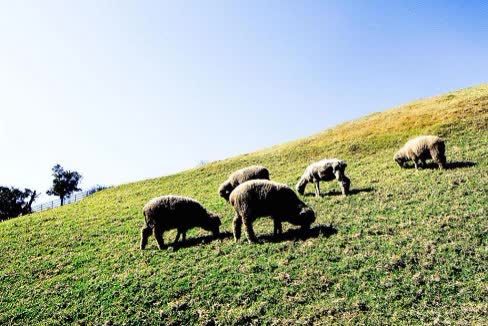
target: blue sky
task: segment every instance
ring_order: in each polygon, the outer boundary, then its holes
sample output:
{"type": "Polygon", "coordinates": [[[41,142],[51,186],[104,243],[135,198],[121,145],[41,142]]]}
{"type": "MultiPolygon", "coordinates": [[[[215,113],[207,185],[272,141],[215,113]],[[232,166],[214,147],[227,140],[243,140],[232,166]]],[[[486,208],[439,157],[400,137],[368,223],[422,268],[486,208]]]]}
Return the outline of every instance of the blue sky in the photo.
{"type": "Polygon", "coordinates": [[[0,145],[4,155],[0,162],[0,184],[34,188],[45,193],[51,182],[50,169],[56,162],[84,174],[83,187],[99,184],[111,185],[163,175],[193,167],[201,160],[217,160],[306,136],[348,120],[405,103],[418,98],[488,82],[488,4],[482,1],[329,1],[41,1],[0,1],[0,145]]]}

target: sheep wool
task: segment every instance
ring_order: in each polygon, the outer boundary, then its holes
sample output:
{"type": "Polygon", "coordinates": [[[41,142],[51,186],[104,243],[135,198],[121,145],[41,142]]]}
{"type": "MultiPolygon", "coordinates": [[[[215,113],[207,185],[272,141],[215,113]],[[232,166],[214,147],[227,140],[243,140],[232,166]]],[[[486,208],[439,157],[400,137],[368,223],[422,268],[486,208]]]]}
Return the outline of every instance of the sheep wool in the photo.
{"type": "Polygon", "coordinates": [[[268,169],[263,166],[255,165],[240,169],[232,173],[225,182],[220,185],[219,190],[219,195],[228,201],[230,195],[235,188],[246,181],[259,179],[268,180],[270,179],[270,174],[268,169]]]}
{"type": "Polygon", "coordinates": [[[347,166],[345,161],[333,158],[335,159],[326,159],[310,164],[306,169],[296,185],[297,192],[303,195],[307,184],[310,183],[314,183],[315,187],[315,196],[320,198],[320,181],[326,181],[337,180],[340,185],[342,193],[345,197],[349,193],[350,185],[350,179],[345,174],[345,170],[347,166]]]}
{"type": "Polygon", "coordinates": [[[234,237],[236,241],[240,240],[242,223],[244,224],[247,237],[249,242],[257,242],[257,238],[254,232],[252,224],[257,218],[269,216],[273,219],[275,236],[282,233],[282,222],[288,222],[295,225],[299,225],[306,229],[315,221],[315,215],[314,211],[298,198],[294,191],[286,185],[266,180],[251,180],[240,185],[230,194],[230,202],[235,211],[235,216],[233,222],[234,230],[233,228],[234,237]]]}
{"type": "Polygon", "coordinates": [[[182,242],[186,240],[186,234],[187,230],[197,226],[211,232],[215,236],[219,235],[220,218],[216,215],[208,211],[198,202],[192,198],[173,195],[167,195],[152,199],[143,207],[143,214],[145,218],[145,224],[141,230],[141,239],[140,248],[143,249],[147,246],[148,237],[153,233],[160,249],[164,249],[164,244],[163,235],[165,231],[172,229],[177,229],[177,235],[174,244],[178,242],[180,235],[183,236],[182,242]]]}
{"type": "Polygon", "coordinates": [[[404,168],[407,161],[413,161],[416,169],[425,167],[427,159],[433,159],[438,165],[440,170],[446,167],[445,145],[444,140],[437,136],[428,136],[420,136],[410,140],[394,155],[394,159],[401,168],[404,168]]]}

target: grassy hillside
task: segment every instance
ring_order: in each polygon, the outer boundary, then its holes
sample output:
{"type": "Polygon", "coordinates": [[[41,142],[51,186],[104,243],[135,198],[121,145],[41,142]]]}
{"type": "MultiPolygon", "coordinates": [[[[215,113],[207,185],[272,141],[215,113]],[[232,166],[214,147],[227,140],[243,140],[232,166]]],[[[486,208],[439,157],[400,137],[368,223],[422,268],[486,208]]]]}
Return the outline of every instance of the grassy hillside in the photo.
{"type": "MultiPolygon", "coordinates": [[[[35,322],[46,324],[121,324],[160,323],[238,324],[249,323],[283,324],[340,322],[346,324],[387,322],[391,324],[408,324],[424,322],[467,323],[488,323],[488,252],[487,248],[488,222],[488,84],[418,101],[381,113],[376,113],[307,138],[261,151],[214,163],[175,175],[124,185],[98,193],[76,204],[0,223],[0,324],[29,324],[35,322]],[[339,186],[333,182],[322,184],[323,198],[315,199],[310,185],[304,200],[318,213],[315,228],[304,238],[285,223],[283,239],[273,240],[271,219],[261,219],[255,226],[256,233],[265,240],[263,244],[251,245],[243,241],[236,244],[227,232],[220,241],[208,241],[207,232],[196,229],[188,233],[190,240],[186,247],[159,251],[153,236],[145,252],[138,249],[139,231],[143,221],[141,208],[151,197],[171,193],[192,196],[223,217],[223,231],[230,232],[233,212],[230,206],[217,196],[217,187],[233,170],[251,164],[263,164],[269,168],[273,179],[293,186],[308,163],[326,157],[341,157],[349,163],[346,172],[352,182],[353,195],[345,198],[339,195],[339,186]],[[392,160],[393,153],[408,139],[418,134],[437,134],[445,138],[450,170],[401,170],[392,160]]],[[[176,233],[168,232],[165,241],[172,241],[176,233]]]]}

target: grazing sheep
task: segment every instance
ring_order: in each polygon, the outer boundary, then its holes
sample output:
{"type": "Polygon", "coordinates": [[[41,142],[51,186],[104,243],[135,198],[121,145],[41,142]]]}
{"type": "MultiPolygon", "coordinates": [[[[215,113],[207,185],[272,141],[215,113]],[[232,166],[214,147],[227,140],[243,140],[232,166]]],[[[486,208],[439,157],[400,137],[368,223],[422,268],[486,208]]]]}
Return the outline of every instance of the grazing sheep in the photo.
{"type": "Polygon", "coordinates": [[[394,159],[401,168],[405,167],[405,163],[409,160],[413,161],[417,170],[421,167],[425,167],[426,159],[433,159],[438,165],[440,170],[446,167],[445,145],[444,140],[436,136],[420,136],[410,140],[394,155],[394,159]]]}
{"type": "Polygon", "coordinates": [[[150,201],[144,206],[143,211],[145,218],[145,224],[141,231],[141,239],[140,248],[145,249],[148,238],[153,232],[160,249],[164,248],[163,232],[172,229],[177,229],[177,235],[174,244],[178,243],[181,233],[183,237],[182,241],[186,240],[186,231],[194,227],[199,227],[212,232],[215,237],[219,235],[220,218],[216,215],[209,212],[199,203],[191,198],[172,195],[168,195],[155,198],[150,201]]]}
{"type": "Polygon", "coordinates": [[[337,159],[326,159],[313,163],[307,167],[304,173],[296,185],[297,192],[303,196],[307,183],[315,183],[315,196],[320,198],[320,190],[319,181],[330,181],[336,179],[340,184],[343,196],[345,196],[349,193],[350,183],[350,179],[345,174],[345,169],[347,165],[344,161],[337,159]]]}
{"type": "Polygon", "coordinates": [[[243,168],[232,173],[225,182],[220,185],[219,190],[219,195],[228,201],[231,193],[234,189],[242,183],[250,180],[259,179],[270,180],[268,168],[261,166],[255,165],[243,168]]]}
{"type": "Polygon", "coordinates": [[[300,226],[307,230],[315,220],[315,212],[299,199],[293,190],[286,185],[266,180],[251,180],[240,185],[230,194],[230,203],[234,208],[236,213],[233,221],[234,231],[234,236],[236,241],[240,239],[242,223],[244,224],[247,237],[249,242],[256,243],[257,239],[253,229],[252,224],[258,217],[270,216],[273,220],[274,224],[274,235],[282,234],[282,222],[287,222],[300,226]]]}

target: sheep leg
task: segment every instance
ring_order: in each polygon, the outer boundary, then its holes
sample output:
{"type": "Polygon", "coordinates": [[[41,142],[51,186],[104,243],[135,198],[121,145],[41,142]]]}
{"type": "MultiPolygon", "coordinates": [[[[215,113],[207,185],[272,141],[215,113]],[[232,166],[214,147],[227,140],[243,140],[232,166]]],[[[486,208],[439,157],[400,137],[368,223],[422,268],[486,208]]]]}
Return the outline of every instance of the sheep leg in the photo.
{"type": "Polygon", "coordinates": [[[431,152],[431,155],[433,159],[438,165],[439,169],[441,169],[445,168],[446,164],[446,158],[444,154],[436,151],[437,152],[431,152]]]}
{"type": "Polygon", "coordinates": [[[441,156],[437,158],[437,163],[440,170],[444,169],[445,167],[446,169],[446,157],[443,155],[439,155],[441,156]]]}
{"type": "Polygon", "coordinates": [[[440,170],[445,169],[446,165],[446,160],[445,158],[441,160],[438,163],[439,168],[440,170]]]}
{"type": "Polygon", "coordinates": [[[341,179],[339,183],[342,191],[342,193],[345,197],[346,196],[349,194],[350,186],[350,179],[344,175],[341,179]]]}
{"type": "Polygon", "coordinates": [[[315,183],[315,195],[318,199],[320,196],[320,186],[318,181],[316,182],[315,183]]]}
{"type": "Polygon", "coordinates": [[[152,228],[146,226],[141,229],[141,237],[140,248],[141,250],[145,249],[146,246],[148,241],[148,238],[153,232],[152,228]]]}
{"type": "Polygon", "coordinates": [[[282,229],[282,225],[281,221],[277,218],[273,218],[274,228],[274,233],[273,231],[274,237],[276,237],[283,232],[282,229]]]}
{"type": "Polygon", "coordinates": [[[164,231],[158,228],[155,228],[154,231],[154,235],[157,241],[160,250],[165,248],[163,235],[164,233],[164,231]]]}
{"type": "Polygon", "coordinates": [[[246,233],[248,241],[251,243],[258,243],[258,240],[254,232],[252,225],[252,223],[249,218],[244,218],[244,221],[243,221],[245,228],[246,233]]]}
{"type": "Polygon", "coordinates": [[[416,170],[419,170],[420,165],[420,161],[417,157],[415,160],[414,158],[414,165],[416,170]]]}
{"type": "Polygon", "coordinates": [[[177,229],[177,234],[175,240],[174,239],[174,244],[176,244],[179,240],[181,233],[180,229],[177,229]]]}
{"type": "Polygon", "coordinates": [[[233,229],[234,237],[235,241],[238,241],[240,239],[241,235],[242,220],[238,214],[236,214],[233,220],[233,229]]]}
{"type": "Polygon", "coordinates": [[[185,229],[182,233],[182,242],[186,242],[186,231],[185,229]]]}

